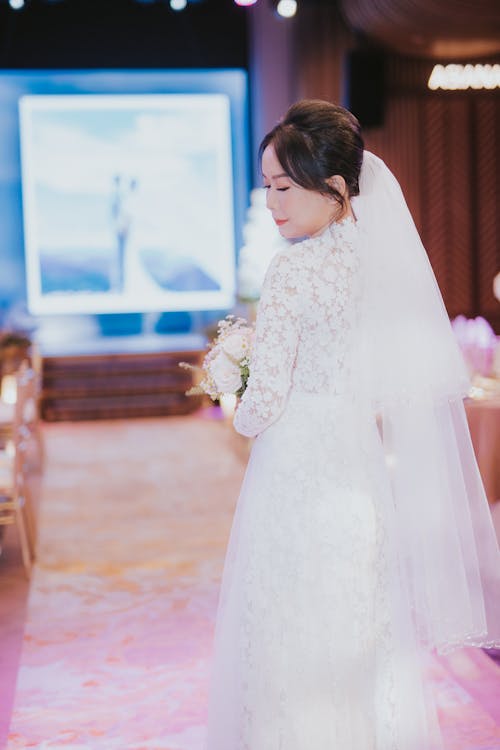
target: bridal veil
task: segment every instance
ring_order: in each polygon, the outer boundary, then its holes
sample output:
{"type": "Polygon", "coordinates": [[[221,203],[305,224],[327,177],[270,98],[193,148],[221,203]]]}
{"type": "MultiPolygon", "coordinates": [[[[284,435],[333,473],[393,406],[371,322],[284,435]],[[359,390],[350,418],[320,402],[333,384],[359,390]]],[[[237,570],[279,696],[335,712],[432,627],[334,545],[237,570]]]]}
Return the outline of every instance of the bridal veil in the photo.
{"type": "Polygon", "coordinates": [[[389,595],[394,626],[401,625],[401,644],[405,641],[404,631],[410,626],[420,645],[443,652],[465,645],[488,647],[500,646],[500,556],[490,513],[471,442],[463,401],[470,387],[467,370],[459,351],[434,274],[397,180],[381,159],[365,150],[360,178],[360,194],[351,201],[360,232],[361,275],[361,307],[356,348],[356,387],[359,415],[375,409],[387,469],[385,477],[379,477],[378,512],[383,516],[391,578],[389,595]],[[411,623],[404,624],[406,611],[411,613],[411,623]]]}

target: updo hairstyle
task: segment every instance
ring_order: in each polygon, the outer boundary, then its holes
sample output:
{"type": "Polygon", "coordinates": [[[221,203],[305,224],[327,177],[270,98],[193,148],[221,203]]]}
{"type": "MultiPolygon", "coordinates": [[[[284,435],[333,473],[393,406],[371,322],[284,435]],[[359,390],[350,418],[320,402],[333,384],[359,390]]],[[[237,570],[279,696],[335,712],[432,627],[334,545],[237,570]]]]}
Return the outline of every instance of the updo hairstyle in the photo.
{"type": "Polygon", "coordinates": [[[353,114],[341,106],[320,100],[310,100],[304,99],[291,106],[282,119],[263,139],[259,148],[259,157],[261,161],[264,150],[272,144],[278,160],[289,177],[297,184],[306,189],[333,196],[344,210],[345,206],[345,199],[338,190],[326,181],[336,174],[344,177],[349,197],[359,195],[359,177],[363,156],[364,145],[359,122],[353,114]]]}

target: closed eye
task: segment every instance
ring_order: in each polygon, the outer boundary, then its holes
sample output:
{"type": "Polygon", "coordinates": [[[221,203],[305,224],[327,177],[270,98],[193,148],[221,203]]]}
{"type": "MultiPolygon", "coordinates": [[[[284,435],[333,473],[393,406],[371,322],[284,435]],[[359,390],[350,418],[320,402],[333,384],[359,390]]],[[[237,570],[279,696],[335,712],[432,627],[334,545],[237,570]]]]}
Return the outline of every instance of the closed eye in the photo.
{"type": "MultiPolygon", "coordinates": [[[[283,192],[288,190],[289,189],[289,185],[285,187],[277,188],[275,189],[279,192],[283,192]]],[[[263,188],[263,189],[267,190],[271,188],[271,186],[270,184],[266,184],[262,186],[263,188]]]]}

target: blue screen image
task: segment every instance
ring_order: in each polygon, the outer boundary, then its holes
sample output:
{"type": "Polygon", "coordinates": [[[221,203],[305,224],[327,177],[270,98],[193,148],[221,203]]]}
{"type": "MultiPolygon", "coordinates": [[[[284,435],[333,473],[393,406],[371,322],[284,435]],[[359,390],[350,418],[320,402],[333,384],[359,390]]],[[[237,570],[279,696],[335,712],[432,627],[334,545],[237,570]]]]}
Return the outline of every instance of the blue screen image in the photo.
{"type": "Polygon", "coordinates": [[[0,74],[0,218],[1,246],[0,303],[2,310],[24,302],[33,316],[53,315],[228,310],[234,305],[237,249],[241,246],[242,225],[249,195],[249,172],[246,74],[239,70],[182,71],[5,71],[0,74]]]}

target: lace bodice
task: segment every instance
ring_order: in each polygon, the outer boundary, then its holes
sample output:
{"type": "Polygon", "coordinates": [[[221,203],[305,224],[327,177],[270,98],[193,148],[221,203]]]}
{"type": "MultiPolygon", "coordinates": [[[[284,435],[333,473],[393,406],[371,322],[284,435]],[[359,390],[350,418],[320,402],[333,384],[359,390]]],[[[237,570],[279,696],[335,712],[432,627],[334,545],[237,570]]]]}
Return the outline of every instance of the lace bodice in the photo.
{"type": "Polygon", "coordinates": [[[274,257],[266,275],[259,304],[256,326],[256,334],[247,389],[235,414],[234,424],[237,431],[246,436],[254,436],[276,421],[283,411],[291,390],[309,393],[348,394],[350,385],[350,358],[357,307],[357,270],[359,266],[357,250],[357,226],[351,218],[331,225],[318,237],[305,240],[281,251],[274,257]]]}

